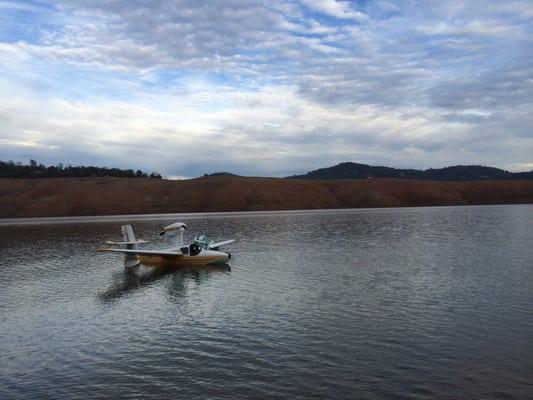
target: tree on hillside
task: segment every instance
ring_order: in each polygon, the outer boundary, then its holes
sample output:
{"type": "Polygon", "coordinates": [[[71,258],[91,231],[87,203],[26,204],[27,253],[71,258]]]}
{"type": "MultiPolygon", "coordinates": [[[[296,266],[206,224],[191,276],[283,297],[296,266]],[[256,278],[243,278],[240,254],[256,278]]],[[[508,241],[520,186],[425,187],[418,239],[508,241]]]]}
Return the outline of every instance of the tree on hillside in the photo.
{"type": "Polygon", "coordinates": [[[142,178],[147,178],[162,179],[161,175],[157,172],[153,172],[149,175],[141,170],[136,170],[130,169],[124,170],[116,168],[99,167],[91,166],[73,166],[69,164],[65,168],[61,162],[56,165],[47,166],[40,164],[35,160],[31,159],[28,166],[21,163],[10,160],[8,162],[0,161],[0,178],[30,178],[61,177],[119,177],[142,178]]]}

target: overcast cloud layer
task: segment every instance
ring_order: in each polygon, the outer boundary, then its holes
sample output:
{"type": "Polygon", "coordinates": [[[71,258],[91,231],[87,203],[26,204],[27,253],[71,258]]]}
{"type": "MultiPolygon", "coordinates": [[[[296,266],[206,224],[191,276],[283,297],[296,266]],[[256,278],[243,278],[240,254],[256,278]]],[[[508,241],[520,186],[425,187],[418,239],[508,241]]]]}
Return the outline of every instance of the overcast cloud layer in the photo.
{"type": "Polygon", "coordinates": [[[222,169],[246,175],[285,176],[347,161],[402,167],[426,168],[457,164],[485,164],[513,170],[533,170],[533,1],[338,1],[332,0],[264,1],[233,0],[209,1],[76,0],[62,2],[30,1],[0,1],[0,160],[28,161],[31,157],[43,163],[86,164],[155,170],[167,175],[190,177],[222,169]]]}

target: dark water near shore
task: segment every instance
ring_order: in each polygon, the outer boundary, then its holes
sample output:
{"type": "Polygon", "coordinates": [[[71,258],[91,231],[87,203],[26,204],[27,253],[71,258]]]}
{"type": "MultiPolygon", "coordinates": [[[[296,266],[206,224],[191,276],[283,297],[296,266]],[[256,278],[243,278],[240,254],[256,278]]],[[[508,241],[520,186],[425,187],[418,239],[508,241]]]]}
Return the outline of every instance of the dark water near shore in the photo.
{"type": "MultiPolygon", "coordinates": [[[[201,268],[175,271],[141,268],[133,274],[125,274],[120,257],[92,252],[107,239],[119,239],[121,221],[104,222],[0,226],[0,398],[79,399],[108,398],[237,398],[502,399],[533,398],[533,206],[492,206],[362,210],[338,212],[202,217],[187,219],[190,234],[204,232],[214,237],[239,239],[227,248],[235,255],[230,268],[201,268]]],[[[160,226],[177,220],[169,216],[167,220],[144,220],[133,223],[139,238],[154,239],[160,226]]]]}

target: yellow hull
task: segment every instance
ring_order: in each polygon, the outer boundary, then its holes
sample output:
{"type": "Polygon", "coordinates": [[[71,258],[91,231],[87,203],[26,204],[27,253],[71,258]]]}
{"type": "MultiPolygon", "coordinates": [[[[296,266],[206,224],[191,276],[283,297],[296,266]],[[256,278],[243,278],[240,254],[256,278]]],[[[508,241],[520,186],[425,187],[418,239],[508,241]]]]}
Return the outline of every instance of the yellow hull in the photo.
{"type": "Polygon", "coordinates": [[[185,256],[151,255],[140,255],[139,257],[142,264],[153,266],[165,266],[169,267],[190,266],[198,266],[214,264],[224,264],[225,262],[224,257],[218,256],[204,256],[200,255],[196,256],[185,256]]]}

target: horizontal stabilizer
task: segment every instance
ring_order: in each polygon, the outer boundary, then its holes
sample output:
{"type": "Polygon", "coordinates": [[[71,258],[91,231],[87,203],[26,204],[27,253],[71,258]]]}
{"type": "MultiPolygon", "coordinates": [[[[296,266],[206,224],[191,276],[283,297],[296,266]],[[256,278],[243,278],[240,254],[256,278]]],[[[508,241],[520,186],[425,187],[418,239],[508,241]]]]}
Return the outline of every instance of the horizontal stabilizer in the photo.
{"type": "Polygon", "coordinates": [[[118,242],[114,241],[105,241],[106,244],[113,245],[127,245],[138,244],[149,243],[149,241],[139,239],[135,241],[122,241],[118,242]]]}
{"type": "Polygon", "coordinates": [[[164,256],[184,256],[180,251],[172,251],[150,250],[127,249],[107,248],[102,248],[97,250],[99,252],[113,252],[125,254],[146,255],[151,255],[155,256],[159,255],[164,256]]]}

